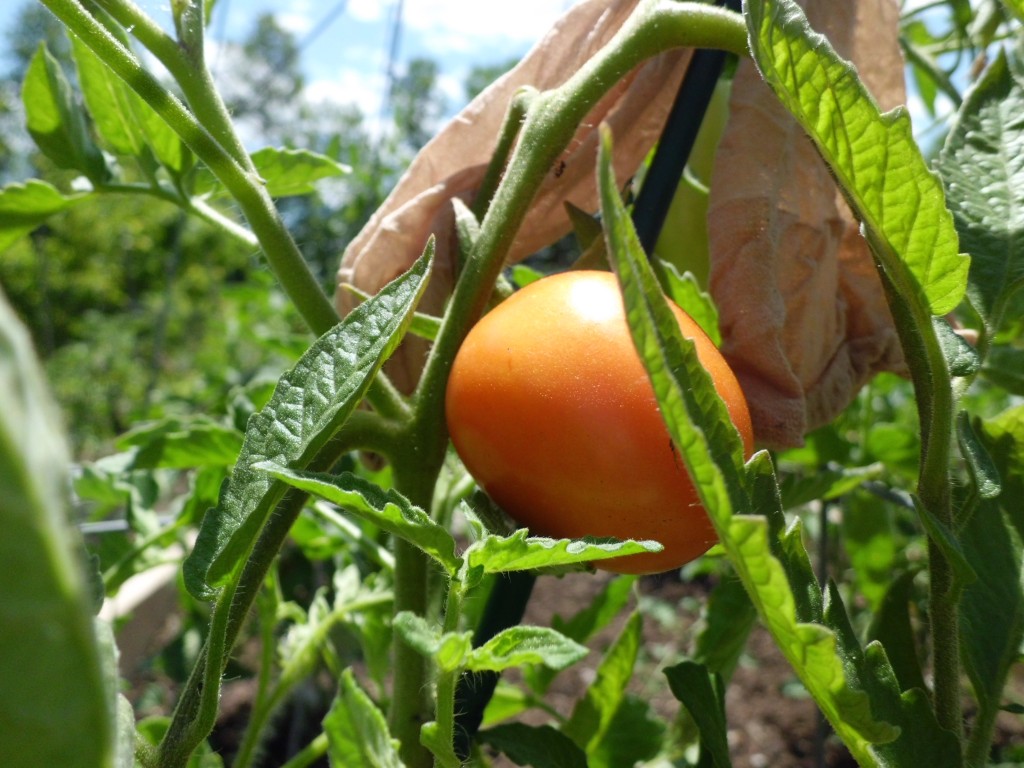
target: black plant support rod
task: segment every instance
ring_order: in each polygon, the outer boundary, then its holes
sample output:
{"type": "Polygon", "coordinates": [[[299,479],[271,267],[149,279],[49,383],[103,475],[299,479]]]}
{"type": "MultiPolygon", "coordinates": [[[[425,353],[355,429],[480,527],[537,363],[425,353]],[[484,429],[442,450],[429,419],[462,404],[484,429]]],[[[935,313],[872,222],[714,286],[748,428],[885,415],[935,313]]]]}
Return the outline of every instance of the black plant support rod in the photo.
{"type": "MultiPolygon", "coordinates": [[[[694,52],[667,120],[647,174],[634,206],[633,219],[642,245],[650,257],[661,230],[727,56],[719,50],[700,49],[694,52]]],[[[535,575],[527,572],[505,574],[496,580],[473,639],[475,646],[482,645],[502,630],[520,624],[536,580],[535,575]]],[[[466,674],[460,680],[456,694],[455,751],[460,760],[468,757],[473,739],[482,721],[484,711],[493,694],[499,678],[498,673],[466,674]]],[[[741,0],[717,0],[716,4],[740,12],[741,0]]]]}
{"type": "MultiPolygon", "coordinates": [[[[633,206],[633,222],[641,244],[650,258],[653,251],[691,152],[728,54],[722,50],[701,49],[694,52],[670,112],[644,181],[633,206]]],[[[741,9],[741,0],[719,0],[716,4],[724,6],[738,13],[741,9]]]]}

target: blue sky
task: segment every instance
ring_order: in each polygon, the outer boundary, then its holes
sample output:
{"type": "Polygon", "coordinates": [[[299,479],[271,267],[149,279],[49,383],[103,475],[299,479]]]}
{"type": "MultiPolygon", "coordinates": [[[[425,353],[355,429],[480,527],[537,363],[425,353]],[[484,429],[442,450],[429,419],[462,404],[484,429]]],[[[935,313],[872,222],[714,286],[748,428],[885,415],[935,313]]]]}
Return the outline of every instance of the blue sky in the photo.
{"type": "MultiPolygon", "coordinates": [[[[274,12],[279,23],[295,35],[302,45],[303,67],[312,96],[358,104],[366,114],[377,114],[384,87],[391,27],[399,0],[218,0],[209,35],[214,42],[242,40],[253,28],[255,20],[261,13],[274,12]]],[[[499,63],[521,55],[573,4],[572,0],[517,0],[513,3],[493,3],[476,0],[403,0],[401,32],[397,58],[398,66],[421,55],[438,61],[441,67],[440,86],[446,95],[450,112],[461,108],[463,99],[462,83],[472,66],[499,63]]],[[[137,0],[140,7],[169,27],[168,0],[137,0]]]]}

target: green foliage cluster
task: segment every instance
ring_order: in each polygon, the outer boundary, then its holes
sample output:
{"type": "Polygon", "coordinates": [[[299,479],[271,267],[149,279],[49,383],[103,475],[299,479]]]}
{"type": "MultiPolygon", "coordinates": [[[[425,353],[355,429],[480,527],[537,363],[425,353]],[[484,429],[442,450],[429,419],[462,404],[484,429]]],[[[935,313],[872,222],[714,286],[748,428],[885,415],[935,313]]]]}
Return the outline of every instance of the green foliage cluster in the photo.
{"type": "MultiPolygon", "coordinates": [[[[1024,71],[1019,50],[1008,47],[979,62],[976,82],[961,96],[956,61],[1021,33],[1019,2],[947,3],[950,27],[941,30],[915,10],[904,15],[902,40],[927,108],[938,115],[941,92],[958,108],[932,164],[902,110],[882,114],[859,80],[790,0],[749,0],[740,15],[696,4],[641,1],[633,24],[566,85],[537,95],[509,123],[519,148],[492,161],[498,183],[486,212],[456,207],[464,263],[443,319],[416,314],[433,266],[433,242],[411,269],[339,322],[323,290],[341,246],[361,224],[437,116],[431,63],[419,62],[400,83],[391,145],[373,147],[357,113],[343,112],[330,132],[301,107],[280,124],[273,100],[294,101],[302,86],[294,42],[265,17],[239,53],[270,101],[215,89],[201,52],[210,3],[174,0],[175,38],[123,0],[42,0],[73,35],[67,48],[41,16],[26,15],[54,45],[23,50],[18,76],[38,177],[0,187],[0,282],[34,338],[0,301],[0,555],[0,762],[14,766],[223,766],[211,744],[225,674],[255,680],[250,718],[231,765],[259,765],[281,711],[306,690],[318,697],[320,726],[285,765],[486,766],[491,750],[532,766],[729,765],[727,688],[756,622],[766,629],[847,750],[864,766],[979,766],[1012,758],[992,746],[998,713],[1021,708],[1006,688],[1024,640],[1022,568],[1024,445],[1021,302],[1024,279],[1024,71]],[[613,578],[586,607],[545,627],[518,625],[532,582],[658,546],[654,542],[545,539],[518,529],[479,492],[447,445],[443,388],[454,353],[500,278],[510,238],[538,187],[591,108],[641,61],[675,45],[718,47],[753,58],[769,86],[807,132],[842,188],[878,263],[910,375],[877,377],[841,416],[793,450],[746,459],[712,383],[667,312],[666,291],[713,331],[717,316],[698,279],[645,256],[611,168],[615,137],[603,130],[597,168],[601,222],[581,221],[580,243],[603,249],[622,286],[630,327],[671,435],[721,539],[714,552],[683,571],[713,583],[697,628],[662,673],[680,713],[668,722],[631,686],[648,658],[642,631],[654,608],[635,604],[636,579],[613,578]],[[175,691],[130,701],[120,690],[115,640],[95,610],[134,577],[168,561],[181,567],[181,630],[152,663],[175,691]],[[432,341],[416,391],[397,392],[384,365],[408,332],[432,341]],[[546,703],[556,675],[596,654],[593,684],[564,713],[546,703]],[[71,525],[71,490],[87,532],[117,519],[124,528],[80,541],[71,525]],[[275,145],[254,151],[243,146],[236,125],[250,119],[275,145]],[[153,77],[133,51],[139,43],[165,65],[174,87],[153,77]],[[75,441],[76,475],[48,389],[55,390],[75,441]],[[598,655],[587,646],[621,616],[615,637],[598,655]],[[321,191],[347,184],[339,211],[321,191]],[[540,726],[517,720],[527,711],[551,716],[540,726]],[[244,664],[232,655],[242,642],[257,650],[244,664]],[[31,349],[43,353],[49,386],[31,349]],[[519,685],[497,679],[520,669],[519,685]]],[[[535,277],[523,266],[511,275],[520,284],[535,277]]]]}

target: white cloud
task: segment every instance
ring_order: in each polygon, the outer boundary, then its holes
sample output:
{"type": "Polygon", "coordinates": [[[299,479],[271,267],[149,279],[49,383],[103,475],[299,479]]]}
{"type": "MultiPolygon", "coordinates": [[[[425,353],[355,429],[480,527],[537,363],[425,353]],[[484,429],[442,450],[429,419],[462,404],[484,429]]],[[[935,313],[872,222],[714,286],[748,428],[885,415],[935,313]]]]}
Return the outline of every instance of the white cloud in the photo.
{"type": "Polygon", "coordinates": [[[457,46],[463,50],[477,49],[489,39],[500,39],[505,43],[533,44],[573,3],[569,0],[518,0],[514,3],[489,3],[470,0],[404,0],[404,23],[427,34],[441,35],[445,47],[457,46]]]}

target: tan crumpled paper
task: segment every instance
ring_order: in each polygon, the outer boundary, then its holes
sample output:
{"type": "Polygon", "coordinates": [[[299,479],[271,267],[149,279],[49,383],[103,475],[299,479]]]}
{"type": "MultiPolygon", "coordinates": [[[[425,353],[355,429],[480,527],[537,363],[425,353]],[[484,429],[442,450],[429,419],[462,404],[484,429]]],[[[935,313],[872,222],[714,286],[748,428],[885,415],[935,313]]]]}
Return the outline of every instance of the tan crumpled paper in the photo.
{"type": "MultiPolygon", "coordinates": [[[[736,369],[749,399],[759,443],[777,447],[799,444],[807,430],[832,418],[875,371],[900,369],[900,355],[877,276],[854,224],[814,149],[745,60],[735,82],[730,123],[717,155],[711,197],[712,291],[721,315],[725,352],[736,369]]],[[[635,7],[638,0],[582,0],[560,20],[519,65],[482,93],[425,146],[381,207],[345,251],[338,274],[336,305],[344,315],[357,300],[344,284],[373,294],[412,264],[432,232],[438,242],[435,270],[420,309],[438,313],[452,287],[456,248],[452,197],[471,201],[493,151],[511,96],[525,84],[543,90],[559,85],[613,36],[635,7]]],[[[564,202],[588,211],[597,209],[595,170],[598,124],[608,122],[615,138],[615,166],[620,179],[628,179],[657,140],[689,59],[689,50],[678,49],[653,58],[620,83],[593,109],[543,185],[513,244],[508,261],[516,262],[571,231],[564,202]]],[[[840,52],[862,65],[861,74],[884,107],[903,101],[903,85],[895,0],[808,1],[811,23],[830,37],[840,52]]],[[[400,388],[411,390],[423,361],[424,342],[405,343],[389,364],[389,373],[400,388]]]]}
{"type": "MultiPolygon", "coordinates": [[[[806,432],[832,420],[876,371],[903,371],[902,355],[883,291],[868,248],[851,213],[809,138],[778,102],[749,59],[741,63],[733,85],[729,121],[716,156],[709,205],[709,237],[712,256],[710,286],[719,308],[724,351],[748,396],[758,442],[774,446],[798,445],[806,432]]],[[[826,35],[841,56],[856,63],[860,76],[884,110],[904,102],[904,67],[898,41],[898,8],[894,0],[808,0],[804,4],[811,26],[826,35]]]]}

